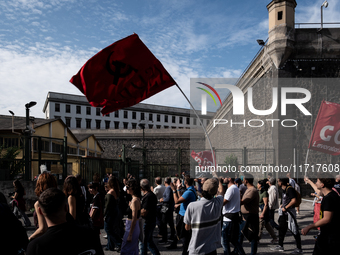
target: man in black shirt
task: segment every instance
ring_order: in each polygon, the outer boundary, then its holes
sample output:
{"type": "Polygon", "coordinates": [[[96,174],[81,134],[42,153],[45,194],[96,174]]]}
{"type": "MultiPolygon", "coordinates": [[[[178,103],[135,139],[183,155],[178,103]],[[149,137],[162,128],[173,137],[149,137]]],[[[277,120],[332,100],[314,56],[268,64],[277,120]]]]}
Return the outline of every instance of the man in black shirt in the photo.
{"type": "Polygon", "coordinates": [[[301,243],[301,237],[299,232],[298,225],[296,219],[295,202],[296,204],[296,192],[294,188],[289,184],[289,179],[285,177],[278,179],[278,186],[282,188],[283,194],[282,192],[282,197],[281,204],[279,210],[279,215],[280,215],[278,220],[279,224],[279,245],[270,250],[277,251],[284,251],[283,244],[286,233],[288,229],[291,231],[295,239],[297,247],[291,254],[302,254],[301,243]]]}
{"type": "Polygon", "coordinates": [[[340,235],[339,231],[340,227],[340,220],[339,216],[340,212],[340,198],[338,194],[332,189],[334,185],[334,179],[330,178],[318,178],[316,184],[317,188],[322,191],[323,198],[321,204],[321,211],[320,209],[321,218],[320,220],[306,227],[301,231],[304,236],[312,229],[320,228],[320,233],[315,244],[313,255],[326,254],[334,254],[338,249],[338,243],[340,239],[340,235]]]}
{"type": "Polygon", "coordinates": [[[141,189],[144,195],[142,199],[141,215],[145,221],[143,228],[144,232],[144,243],[141,244],[141,255],[147,255],[147,249],[149,249],[153,255],[160,255],[159,251],[153,240],[153,232],[156,225],[157,203],[157,198],[155,194],[151,192],[150,185],[149,181],[146,179],[142,179],[140,183],[141,189]]]}
{"type": "Polygon", "coordinates": [[[51,188],[44,191],[39,198],[39,210],[45,217],[48,228],[45,234],[37,238],[30,242],[27,248],[26,255],[61,255],[59,254],[68,255],[104,255],[103,251],[97,235],[91,229],[78,226],[73,223],[66,222],[66,214],[68,210],[66,197],[63,192],[55,188],[51,188]]]}

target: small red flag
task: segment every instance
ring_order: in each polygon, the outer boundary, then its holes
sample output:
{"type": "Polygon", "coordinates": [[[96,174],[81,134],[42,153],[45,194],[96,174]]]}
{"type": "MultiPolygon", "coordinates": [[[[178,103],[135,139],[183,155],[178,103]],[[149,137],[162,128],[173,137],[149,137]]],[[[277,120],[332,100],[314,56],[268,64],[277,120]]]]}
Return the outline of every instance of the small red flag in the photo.
{"type": "Polygon", "coordinates": [[[160,62],[139,38],[137,34],[133,34],[112,44],[99,52],[85,63],[76,75],[71,78],[70,82],[74,84],[87,98],[90,104],[95,107],[103,107],[102,112],[104,115],[117,110],[134,105],[154,95],[171,86],[176,84],[176,83],[160,62]]]}
{"type": "Polygon", "coordinates": [[[308,148],[314,150],[333,155],[340,155],[340,105],[332,102],[322,101],[317,117],[313,130],[308,148]]]}
{"type": "Polygon", "coordinates": [[[213,157],[215,156],[213,156],[211,151],[202,151],[197,153],[196,154],[194,150],[191,153],[191,157],[198,163],[200,167],[209,167],[214,165],[213,162],[214,162],[213,157]]]}

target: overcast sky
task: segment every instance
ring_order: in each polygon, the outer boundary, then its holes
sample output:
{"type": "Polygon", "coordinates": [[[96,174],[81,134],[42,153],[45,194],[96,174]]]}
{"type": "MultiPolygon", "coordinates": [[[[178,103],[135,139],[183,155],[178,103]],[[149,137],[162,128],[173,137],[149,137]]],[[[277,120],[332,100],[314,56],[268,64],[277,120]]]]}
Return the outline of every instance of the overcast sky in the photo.
{"type": "MultiPolygon", "coordinates": [[[[162,63],[188,96],[190,95],[190,78],[205,77],[215,78],[219,77],[238,78],[259,49],[256,39],[266,39],[268,35],[268,14],[266,6],[271,0],[243,0],[237,1],[215,0],[211,1],[189,0],[174,1],[170,0],[126,0],[122,1],[90,0],[0,0],[0,114],[8,116],[10,109],[18,116],[24,116],[26,103],[35,100],[38,104],[31,109],[31,116],[44,117],[43,106],[49,91],[82,95],[80,91],[68,81],[91,56],[112,43],[133,33],[137,33],[146,45],[162,63]]],[[[307,0],[297,0],[296,22],[320,22],[320,7],[323,1],[307,0]]],[[[190,107],[176,87],[172,87],[145,101],[147,103],[187,108],[190,107]]],[[[329,0],[329,6],[324,11],[324,22],[340,22],[340,7],[339,0],[329,0]]]]}

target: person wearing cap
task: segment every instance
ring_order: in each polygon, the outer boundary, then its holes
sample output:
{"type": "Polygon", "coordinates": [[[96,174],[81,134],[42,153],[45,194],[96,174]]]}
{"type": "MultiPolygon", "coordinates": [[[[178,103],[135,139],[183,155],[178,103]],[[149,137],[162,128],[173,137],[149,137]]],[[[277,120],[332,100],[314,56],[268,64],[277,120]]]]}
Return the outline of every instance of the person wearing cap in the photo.
{"type": "Polygon", "coordinates": [[[202,198],[198,201],[190,203],[187,207],[184,218],[185,228],[188,231],[192,230],[192,236],[188,248],[189,254],[203,254],[210,255],[217,254],[216,249],[221,246],[220,239],[221,241],[221,212],[223,204],[223,187],[221,182],[216,178],[212,178],[205,181],[202,188],[202,198]]]}

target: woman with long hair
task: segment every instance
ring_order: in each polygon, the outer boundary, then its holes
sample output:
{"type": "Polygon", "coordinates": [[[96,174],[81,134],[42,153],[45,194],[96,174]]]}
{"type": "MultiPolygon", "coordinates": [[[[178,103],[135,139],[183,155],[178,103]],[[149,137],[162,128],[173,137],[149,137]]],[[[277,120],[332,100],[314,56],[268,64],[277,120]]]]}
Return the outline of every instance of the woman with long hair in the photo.
{"type": "Polygon", "coordinates": [[[121,250],[120,226],[120,219],[119,200],[120,191],[118,181],[115,176],[110,176],[107,183],[108,191],[105,197],[105,206],[104,215],[105,219],[104,224],[104,228],[107,234],[107,239],[108,241],[105,250],[109,250],[114,251],[116,248],[118,252],[121,250]]]}
{"type": "MultiPolygon", "coordinates": [[[[43,173],[39,175],[36,185],[35,194],[36,194],[38,198],[42,192],[49,188],[57,188],[57,182],[55,177],[51,174],[47,172],[43,172],[43,173]]],[[[47,225],[46,221],[44,217],[39,209],[39,203],[37,200],[34,205],[35,210],[33,215],[34,221],[36,228],[36,230],[29,238],[30,241],[37,237],[38,237],[45,233],[47,229],[47,225]]]]}
{"type": "Polygon", "coordinates": [[[77,224],[82,225],[87,225],[89,224],[89,220],[88,215],[85,208],[85,200],[84,195],[83,195],[79,184],[78,181],[75,176],[68,176],[65,180],[64,182],[63,191],[66,196],[68,200],[68,204],[69,210],[68,220],[72,220],[72,218],[75,220],[77,224]],[[73,216],[70,219],[69,215],[73,216]]]}
{"type": "Polygon", "coordinates": [[[134,179],[129,179],[126,186],[127,188],[127,193],[131,195],[132,199],[129,205],[127,212],[128,217],[127,218],[125,228],[125,232],[122,245],[121,252],[122,255],[138,255],[139,253],[138,246],[140,230],[139,226],[139,222],[141,207],[141,203],[140,199],[141,195],[141,189],[139,183],[134,179]]]}
{"type": "MultiPolygon", "coordinates": [[[[31,226],[31,223],[25,212],[26,210],[25,201],[23,197],[26,193],[24,188],[19,180],[18,179],[14,181],[13,184],[15,191],[14,195],[11,197],[16,201],[17,205],[18,206],[14,207],[14,210],[19,210],[20,213],[23,219],[26,228],[31,226]]],[[[13,212],[16,214],[17,214],[17,212],[13,212]]]]}

